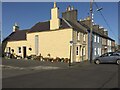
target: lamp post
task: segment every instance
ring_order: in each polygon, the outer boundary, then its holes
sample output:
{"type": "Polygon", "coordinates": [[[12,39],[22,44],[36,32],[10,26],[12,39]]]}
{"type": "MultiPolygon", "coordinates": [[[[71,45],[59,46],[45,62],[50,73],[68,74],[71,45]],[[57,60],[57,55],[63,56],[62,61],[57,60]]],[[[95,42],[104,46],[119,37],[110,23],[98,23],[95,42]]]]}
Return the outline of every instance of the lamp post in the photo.
{"type": "Polygon", "coordinates": [[[71,55],[72,57],[71,52],[72,51],[71,48],[72,50],[73,41],[70,41],[70,57],[69,62],[69,66],[71,66],[71,55]]]}
{"type": "MultiPolygon", "coordinates": [[[[92,35],[93,27],[93,1],[95,0],[91,0],[90,3],[90,63],[92,63],[93,53],[93,39],[92,35]]],[[[101,11],[103,8],[102,7],[100,8],[96,7],[99,8],[95,11],[101,11]]]]}

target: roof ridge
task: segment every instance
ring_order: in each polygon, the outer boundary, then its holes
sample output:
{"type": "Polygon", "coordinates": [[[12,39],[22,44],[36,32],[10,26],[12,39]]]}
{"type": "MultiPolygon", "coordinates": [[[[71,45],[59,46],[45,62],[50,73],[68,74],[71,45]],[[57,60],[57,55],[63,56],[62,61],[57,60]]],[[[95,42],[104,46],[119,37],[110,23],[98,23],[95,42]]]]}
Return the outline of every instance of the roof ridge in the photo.
{"type": "Polygon", "coordinates": [[[72,28],[73,28],[71,24],[70,26],[70,24],[66,19],[62,18],[66,24],[72,28]]]}
{"type": "Polygon", "coordinates": [[[38,22],[39,23],[43,23],[51,21],[49,20],[44,20],[46,21],[38,22]]]}

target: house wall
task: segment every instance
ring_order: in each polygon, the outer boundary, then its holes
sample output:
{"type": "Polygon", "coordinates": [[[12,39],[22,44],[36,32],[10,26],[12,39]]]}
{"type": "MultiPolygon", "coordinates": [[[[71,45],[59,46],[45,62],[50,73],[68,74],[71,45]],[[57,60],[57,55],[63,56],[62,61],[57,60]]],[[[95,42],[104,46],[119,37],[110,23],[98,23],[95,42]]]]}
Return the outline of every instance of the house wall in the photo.
{"type": "Polygon", "coordinates": [[[106,38],[102,38],[102,54],[106,53],[108,48],[107,47],[107,39],[106,38]]]}
{"type": "Polygon", "coordinates": [[[35,49],[35,35],[38,35],[39,37],[39,46],[38,55],[41,53],[42,56],[47,57],[48,53],[49,55],[50,53],[51,57],[56,58],[56,57],[65,58],[70,58],[70,42],[72,39],[72,29],[65,29],[63,30],[57,30],[44,32],[32,33],[28,33],[27,36],[28,45],[31,47],[32,47],[32,51],[30,51],[29,50],[28,55],[35,54],[36,56],[35,49]]]}
{"type": "Polygon", "coordinates": [[[74,35],[73,36],[74,37],[74,45],[73,46],[74,46],[73,52],[74,51],[73,54],[74,54],[74,60],[76,60],[76,62],[81,62],[82,61],[88,60],[88,45],[87,45],[87,41],[89,41],[87,40],[88,39],[88,34],[84,34],[79,31],[74,31],[74,35]],[[78,47],[78,55],[77,55],[77,47],[78,47]],[[83,35],[85,35],[85,40],[84,40],[84,36],[83,35]],[[79,33],[79,34],[78,33],[79,33]],[[78,34],[78,35],[77,34],[78,34]],[[79,35],[79,36],[78,36],[79,35]]]}
{"type": "MultiPolygon", "coordinates": [[[[23,47],[26,46],[26,50],[28,51],[28,46],[27,41],[9,41],[9,43],[8,41],[5,49],[4,52],[8,52],[7,49],[9,47],[10,47],[12,51],[13,48],[15,54],[23,57],[23,47]],[[21,47],[21,53],[18,53],[18,47],[21,47]]],[[[11,53],[12,53],[12,52],[11,51],[11,53]]]]}
{"type": "Polygon", "coordinates": [[[27,40],[25,41],[11,41],[10,43],[10,40],[7,44],[5,51],[6,53],[7,47],[11,47],[9,48],[14,49],[14,52],[15,54],[23,57],[23,49],[24,45],[26,48],[26,52],[27,56],[34,55],[40,55],[40,53],[43,57],[47,57],[49,53],[51,57],[54,58],[58,57],[63,58],[70,58],[70,41],[72,41],[75,43],[72,45],[71,54],[71,62],[78,62],[83,61],[88,59],[88,48],[87,41],[88,37],[86,33],[85,36],[85,42],[83,38],[83,33],[79,32],[80,34],[80,38],[78,41],[77,33],[78,32],[70,28],[69,29],[57,30],[41,32],[27,33],[27,40]],[[36,54],[35,41],[35,36],[38,35],[38,54],[36,54]],[[77,46],[81,46],[81,49],[79,49],[79,54],[81,55],[77,56],[76,55],[76,48],[77,46]],[[86,49],[84,49],[85,51],[85,55],[82,55],[83,46],[86,49]],[[21,47],[21,53],[18,53],[18,47],[21,47]],[[30,47],[33,50],[29,50],[30,47]]]}
{"type": "Polygon", "coordinates": [[[111,40],[108,39],[107,44],[108,50],[107,48],[108,51],[106,52],[111,52],[112,51],[111,48],[112,47],[111,44],[111,40]]]}
{"type": "Polygon", "coordinates": [[[98,35],[94,34],[93,45],[93,59],[94,59],[99,56],[101,55],[102,49],[102,43],[101,45],[102,41],[102,38],[98,35]],[[96,36],[96,40],[95,42],[95,38],[96,36]]]}
{"type": "Polygon", "coordinates": [[[112,52],[114,52],[116,49],[115,45],[115,41],[111,41],[112,46],[111,47],[112,52]]]}
{"type": "MultiPolygon", "coordinates": [[[[98,55],[99,57],[102,53],[102,37],[100,37],[100,36],[93,33],[93,35],[92,40],[93,38],[92,45],[93,48],[92,49],[93,50],[92,57],[94,60],[98,55]],[[96,37],[96,42],[95,39],[95,35],[96,37]],[[99,43],[98,40],[98,36],[99,38],[99,43]],[[96,47],[96,51],[95,49],[96,47]],[[98,49],[99,49],[99,50],[98,51],[98,49]]],[[[90,45],[90,32],[88,32],[88,60],[90,60],[90,47],[91,49],[90,45]]]]}

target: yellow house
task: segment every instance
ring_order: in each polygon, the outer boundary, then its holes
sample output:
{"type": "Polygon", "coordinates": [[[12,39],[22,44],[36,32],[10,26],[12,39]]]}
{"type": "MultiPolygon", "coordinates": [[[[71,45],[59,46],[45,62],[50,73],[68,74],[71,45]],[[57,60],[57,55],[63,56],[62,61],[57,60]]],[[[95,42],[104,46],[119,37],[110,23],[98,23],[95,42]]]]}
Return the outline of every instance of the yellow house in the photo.
{"type": "Polygon", "coordinates": [[[78,62],[89,59],[88,58],[88,47],[87,43],[88,39],[87,29],[82,26],[77,20],[77,10],[74,10],[74,8],[69,6],[66,11],[62,13],[62,18],[59,18],[59,10],[56,4],[57,3],[54,3],[54,7],[51,10],[51,20],[43,22],[39,22],[32,27],[32,28],[25,30],[19,30],[19,27],[16,23],[13,27],[13,31],[3,42],[3,51],[6,52],[11,52],[11,50],[13,50],[15,54],[23,57],[24,59],[26,56],[35,55],[40,55],[40,53],[43,57],[47,57],[48,53],[52,58],[60,57],[58,58],[66,58],[70,59],[71,57],[71,62],[78,62]],[[70,47],[71,45],[71,49],[70,47]]]}

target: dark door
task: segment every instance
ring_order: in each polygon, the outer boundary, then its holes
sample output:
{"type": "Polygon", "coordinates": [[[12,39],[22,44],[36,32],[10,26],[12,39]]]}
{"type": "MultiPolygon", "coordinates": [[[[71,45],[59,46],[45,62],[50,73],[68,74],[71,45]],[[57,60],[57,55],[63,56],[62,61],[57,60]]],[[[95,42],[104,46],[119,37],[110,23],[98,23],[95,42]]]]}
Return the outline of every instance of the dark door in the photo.
{"type": "Polygon", "coordinates": [[[26,47],[23,47],[23,58],[26,58],[26,47]]]}

